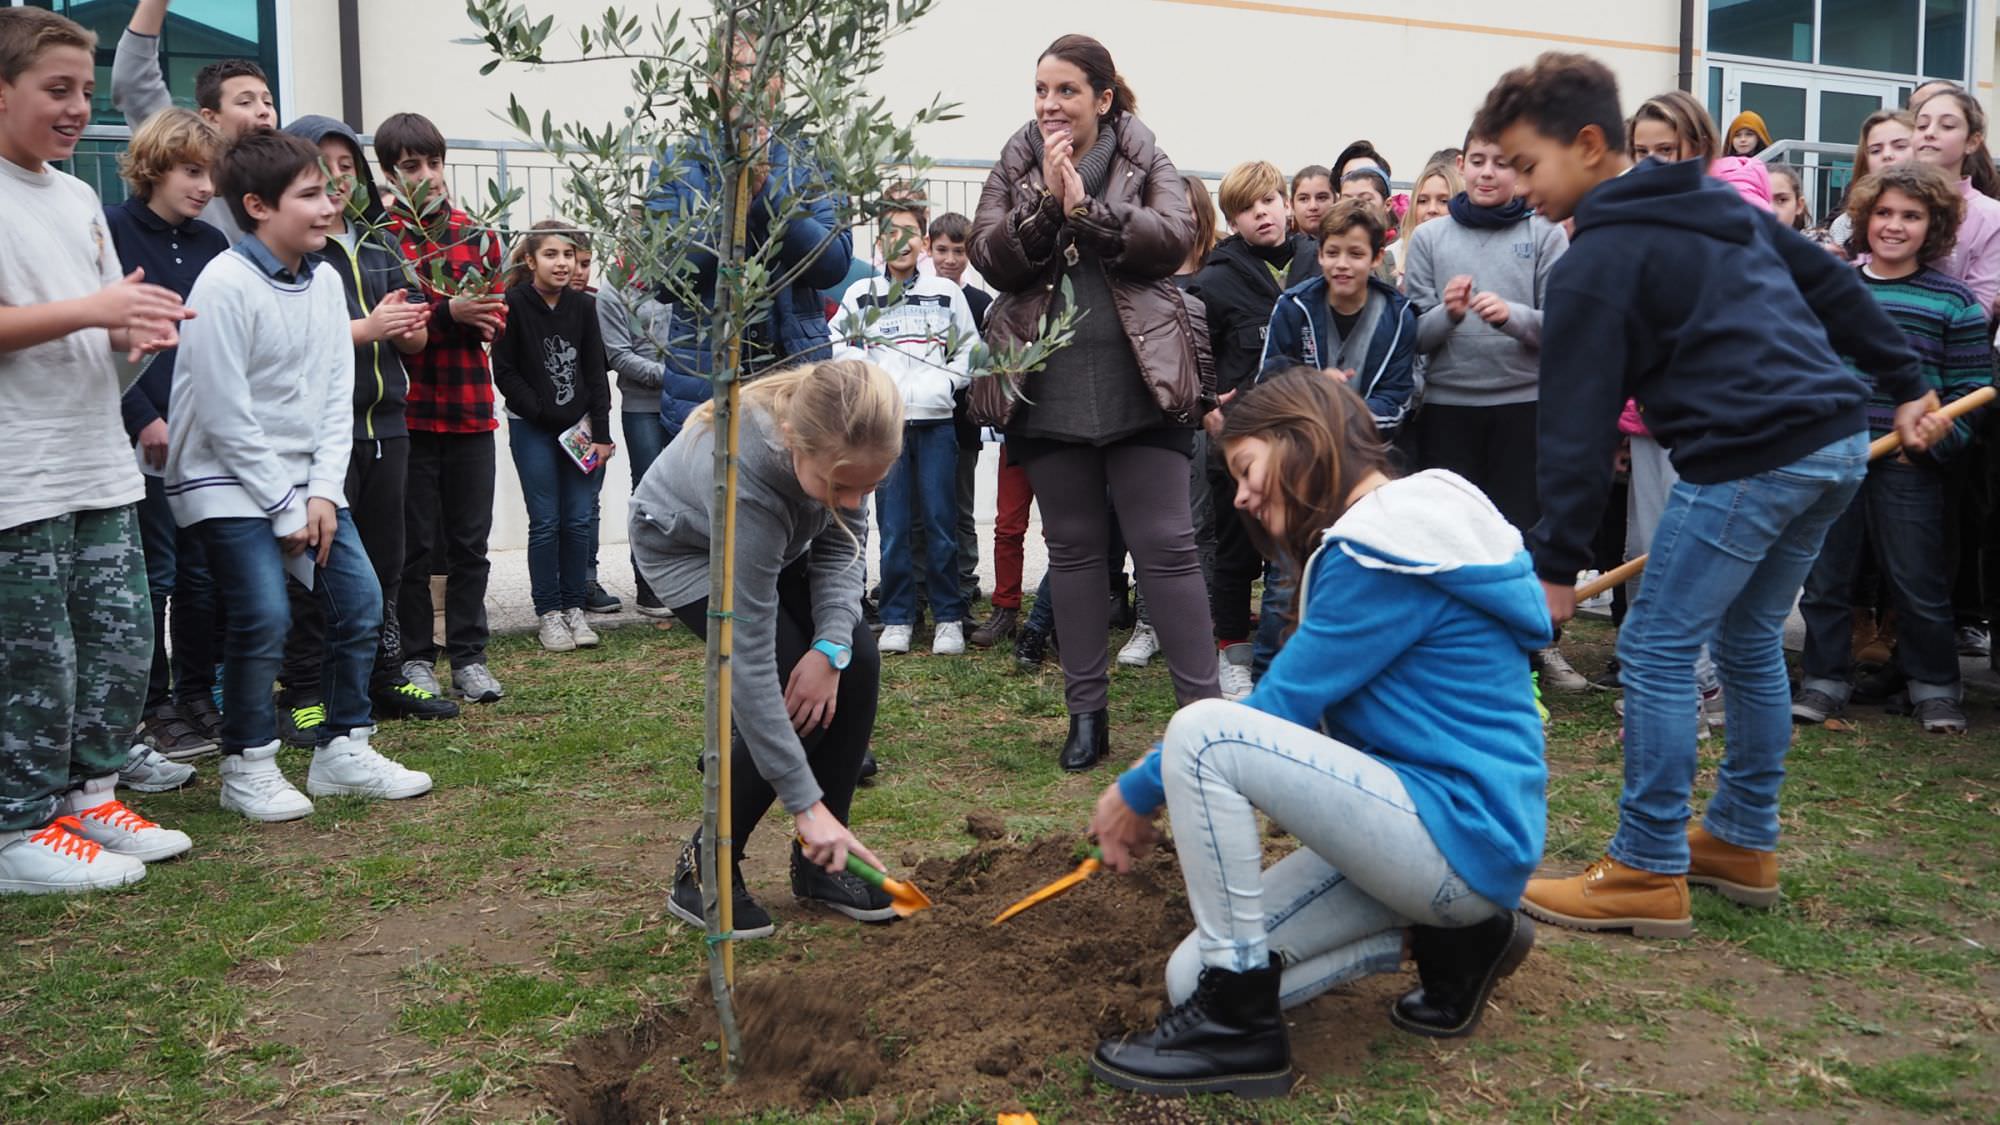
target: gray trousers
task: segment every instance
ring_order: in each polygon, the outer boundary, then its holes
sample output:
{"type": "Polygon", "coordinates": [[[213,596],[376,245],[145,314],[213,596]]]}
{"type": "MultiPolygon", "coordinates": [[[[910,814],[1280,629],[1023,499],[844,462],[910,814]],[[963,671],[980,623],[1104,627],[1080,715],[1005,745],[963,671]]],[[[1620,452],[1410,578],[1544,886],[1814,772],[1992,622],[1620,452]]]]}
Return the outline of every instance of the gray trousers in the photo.
{"type": "Polygon", "coordinates": [[[1108,694],[1108,529],[1107,488],[1142,587],[1148,590],[1155,623],[1181,705],[1220,695],[1207,594],[1195,542],[1187,481],[1191,462],[1178,452],[1151,446],[1117,445],[1100,448],[1074,444],[1037,456],[1026,465],[1042,514],[1069,712],[1074,715],[1104,709],[1108,694]]]}
{"type": "MultiPolygon", "coordinates": [[[[1197,552],[1205,589],[1212,590],[1217,549],[1214,499],[1205,471],[1209,441],[1205,431],[1197,430],[1194,436],[1194,448],[1190,471],[1190,506],[1197,552]]],[[[1152,623],[1144,585],[1140,584],[1135,593],[1135,609],[1138,620],[1148,625],[1152,623]]]]}

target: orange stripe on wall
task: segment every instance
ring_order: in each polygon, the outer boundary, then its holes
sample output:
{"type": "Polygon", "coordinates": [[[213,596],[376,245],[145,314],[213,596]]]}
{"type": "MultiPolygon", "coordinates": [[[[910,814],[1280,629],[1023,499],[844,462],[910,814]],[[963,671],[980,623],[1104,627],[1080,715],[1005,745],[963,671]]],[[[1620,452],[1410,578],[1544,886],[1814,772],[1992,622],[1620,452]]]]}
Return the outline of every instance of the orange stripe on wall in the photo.
{"type": "Polygon", "coordinates": [[[1529,39],[1546,42],[1615,49],[1678,54],[1678,45],[1615,40],[1511,28],[1333,10],[1253,0],[1157,0],[1161,2],[1195,6],[1305,16],[1325,19],[1457,32],[1480,35],[1529,39]]]}

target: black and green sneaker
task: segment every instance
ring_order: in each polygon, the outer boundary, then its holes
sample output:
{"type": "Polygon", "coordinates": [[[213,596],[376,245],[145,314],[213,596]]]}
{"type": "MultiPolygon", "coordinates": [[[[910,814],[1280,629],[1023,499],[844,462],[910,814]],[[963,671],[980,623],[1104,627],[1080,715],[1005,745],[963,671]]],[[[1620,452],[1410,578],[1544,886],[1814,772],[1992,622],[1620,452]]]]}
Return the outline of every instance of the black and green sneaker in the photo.
{"type": "Polygon", "coordinates": [[[371,697],[375,719],[443,720],[460,716],[460,705],[409,682],[403,682],[391,688],[373,693],[371,697]]]}
{"type": "Polygon", "coordinates": [[[282,739],[288,745],[296,748],[313,749],[318,746],[326,717],[325,707],[322,702],[315,701],[310,703],[281,710],[282,739]]]}

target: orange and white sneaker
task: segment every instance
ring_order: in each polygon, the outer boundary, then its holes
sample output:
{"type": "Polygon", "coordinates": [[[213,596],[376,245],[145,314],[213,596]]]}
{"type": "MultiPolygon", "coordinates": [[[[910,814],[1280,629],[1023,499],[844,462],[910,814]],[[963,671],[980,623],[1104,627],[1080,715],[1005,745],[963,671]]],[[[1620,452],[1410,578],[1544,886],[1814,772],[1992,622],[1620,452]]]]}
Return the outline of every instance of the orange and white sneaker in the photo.
{"type": "Polygon", "coordinates": [[[0,832],[0,892],[37,894],[78,892],[114,888],[143,880],[146,870],[142,860],[104,850],[99,844],[81,835],[81,825],[75,817],[62,816],[40,830],[0,832]]]}
{"type": "Polygon", "coordinates": [[[133,811],[114,796],[117,779],[116,774],[86,781],[82,787],[72,792],[67,799],[68,810],[79,824],[78,834],[111,852],[149,863],[162,861],[182,855],[191,849],[192,841],[186,833],[165,828],[133,811]]]}

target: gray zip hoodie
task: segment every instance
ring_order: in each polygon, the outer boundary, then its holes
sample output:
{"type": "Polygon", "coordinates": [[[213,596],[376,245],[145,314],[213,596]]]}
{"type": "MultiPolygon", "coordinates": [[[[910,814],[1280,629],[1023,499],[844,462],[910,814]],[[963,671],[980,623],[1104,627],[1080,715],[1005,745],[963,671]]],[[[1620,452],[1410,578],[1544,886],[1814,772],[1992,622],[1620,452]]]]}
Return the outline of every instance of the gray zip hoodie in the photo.
{"type": "MultiPolygon", "coordinates": [[[[762,777],[773,787],[787,811],[796,814],[810,807],[822,797],[786,708],[775,653],[778,578],[783,569],[807,553],[815,639],[850,646],[861,616],[868,520],[866,507],[837,513],[804,492],[771,418],[759,409],[747,407],[741,424],[735,568],[733,721],[762,777]]],[[[692,422],[657,458],[633,494],[630,506],[630,543],[641,575],[666,606],[680,608],[708,597],[714,432],[710,424],[692,422]]]]}
{"type": "Polygon", "coordinates": [[[1474,229],[1446,216],[1425,223],[1411,235],[1406,251],[1405,293],[1419,310],[1418,348],[1427,361],[1424,371],[1424,400],[1428,405],[1493,406],[1537,401],[1543,304],[1548,275],[1568,244],[1562,228],[1535,216],[1501,229],[1474,229]],[[1454,324],[1442,305],[1442,293],[1452,277],[1471,275],[1476,292],[1493,292],[1507,301],[1510,312],[1506,322],[1497,328],[1470,312],[1454,324]]]}

